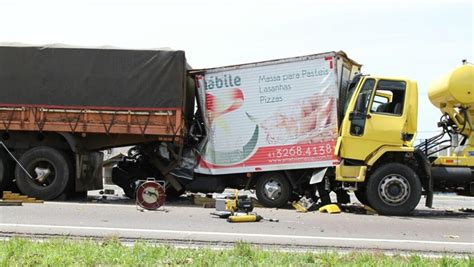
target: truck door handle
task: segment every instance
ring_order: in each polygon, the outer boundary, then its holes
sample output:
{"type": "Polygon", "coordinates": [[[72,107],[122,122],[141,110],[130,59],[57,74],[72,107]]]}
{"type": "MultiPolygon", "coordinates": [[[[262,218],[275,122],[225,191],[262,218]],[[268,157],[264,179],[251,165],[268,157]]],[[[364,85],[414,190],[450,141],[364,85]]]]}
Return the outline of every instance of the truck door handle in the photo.
{"type": "Polygon", "coordinates": [[[366,118],[369,119],[371,118],[371,115],[370,114],[366,114],[366,118]]]}

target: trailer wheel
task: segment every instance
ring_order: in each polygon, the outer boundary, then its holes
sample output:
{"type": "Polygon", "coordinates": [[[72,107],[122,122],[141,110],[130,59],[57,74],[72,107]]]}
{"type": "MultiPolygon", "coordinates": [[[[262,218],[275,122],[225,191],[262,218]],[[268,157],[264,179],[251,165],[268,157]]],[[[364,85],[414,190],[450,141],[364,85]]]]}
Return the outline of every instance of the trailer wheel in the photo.
{"type": "Polygon", "coordinates": [[[18,164],[15,171],[17,186],[23,194],[43,200],[51,200],[56,198],[66,192],[69,188],[71,184],[71,178],[72,164],[65,154],[55,149],[48,147],[36,147],[27,151],[20,157],[19,161],[33,178],[32,180],[18,164]]]}
{"type": "Polygon", "coordinates": [[[291,191],[290,184],[286,177],[282,174],[277,172],[263,174],[259,179],[256,184],[256,195],[258,199],[259,203],[266,207],[279,207],[283,206],[289,202],[291,195],[291,191]]]}
{"type": "Polygon", "coordinates": [[[14,166],[12,160],[11,160],[9,155],[2,151],[0,151],[0,197],[1,195],[2,191],[11,189],[13,185],[13,174],[12,167],[14,166]]]}
{"type": "Polygon", "coordinates": [[[380,167],[369,177],[366,188],[367,192],[367,200],[370,206],[376,210],[379,214],[386,215],[397,215],[395,216],[407,215],[412,212],[419,202],[421,197],[421,184],[419,179],[415,172],[409,167],[399,163],[389,163],[380,167]]]}

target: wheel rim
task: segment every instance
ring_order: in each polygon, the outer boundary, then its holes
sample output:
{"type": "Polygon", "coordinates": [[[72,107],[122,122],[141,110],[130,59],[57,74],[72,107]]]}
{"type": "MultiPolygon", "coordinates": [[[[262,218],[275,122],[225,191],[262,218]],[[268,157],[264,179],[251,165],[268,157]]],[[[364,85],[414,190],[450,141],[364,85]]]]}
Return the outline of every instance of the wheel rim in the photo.
{"type": "Polygon", "coordinates": [[[35,184],[42,187],[46,187],[52,184],[56,177],[56,169],[55,169],[53,164],[49,161],[44,159],[37,159],[29,163],[27,170],[31,175],[33,179],[31,181],[35,184]]]}
{"type": "Polygon", "coordinates": [[[281,184],[276,181],[272,180],[270,180],[266,182],[264,186],[264,193],[266,197],[272,200],[276,200],[281,194],[281,184]]]}
{"type": "Polygon", "coordinates": [[[410,184],[406,178],[398,174],[389,174],[382,179],[379,185],[378,190],[380,198],[386,203],[393,206],[399,205],[404,203],[408,200],[410,193],[410,184]]]}

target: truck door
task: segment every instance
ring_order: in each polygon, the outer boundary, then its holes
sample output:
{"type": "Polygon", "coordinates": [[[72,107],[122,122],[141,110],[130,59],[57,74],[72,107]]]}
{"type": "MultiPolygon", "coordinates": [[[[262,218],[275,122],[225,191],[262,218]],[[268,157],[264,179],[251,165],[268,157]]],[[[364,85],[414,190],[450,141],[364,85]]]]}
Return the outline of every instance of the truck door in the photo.
{"type": "Polygon", "coordinates": [[[358,94],[354,95],[347,110],[348,114],[344,119],[340,139],[340,152],[339,157],[344,158],[358,160],[365,160],[369,155],[382,146],[386,145],[403,146],[402,133],[406,123],[406,112],[403,111],[406,104],[406,96],[407,83],[402,80],[383,79],[367,77],[364,78],[359,86],[358,94]]]}

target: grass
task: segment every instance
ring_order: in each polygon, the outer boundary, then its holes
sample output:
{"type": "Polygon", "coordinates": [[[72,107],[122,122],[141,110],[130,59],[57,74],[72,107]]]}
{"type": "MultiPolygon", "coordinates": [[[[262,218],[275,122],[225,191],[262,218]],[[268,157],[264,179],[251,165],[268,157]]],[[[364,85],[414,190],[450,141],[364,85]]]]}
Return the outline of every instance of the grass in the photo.
{"type": "Polygon", "coordinates": [[[214,250],[208,248],[194,249],[181,249],[168,246],[154,246],[143,243],[137,243],[132,246],[123,246],[117,238],[108,238],[101,242],[93,241],[74,241],[62,239],[53,239],[42,242],[35,242],[17,238],[6,241],[0,241],[0,266],[91,266],[104,265],[109,266],[113,265],[128,266],[174,266],[179,265],[202,266],[470,266],[474,266],[474,257],[456,258],[447,256],[440,258],[426,258],[415,255],[407,256],[396,255],[388,256],[382,253],[372,252],[356,252],[340,254],[333,252],[315,252],[297,253],[262,250],[245,243],[237,243],[232,249],[214,250]]]}

